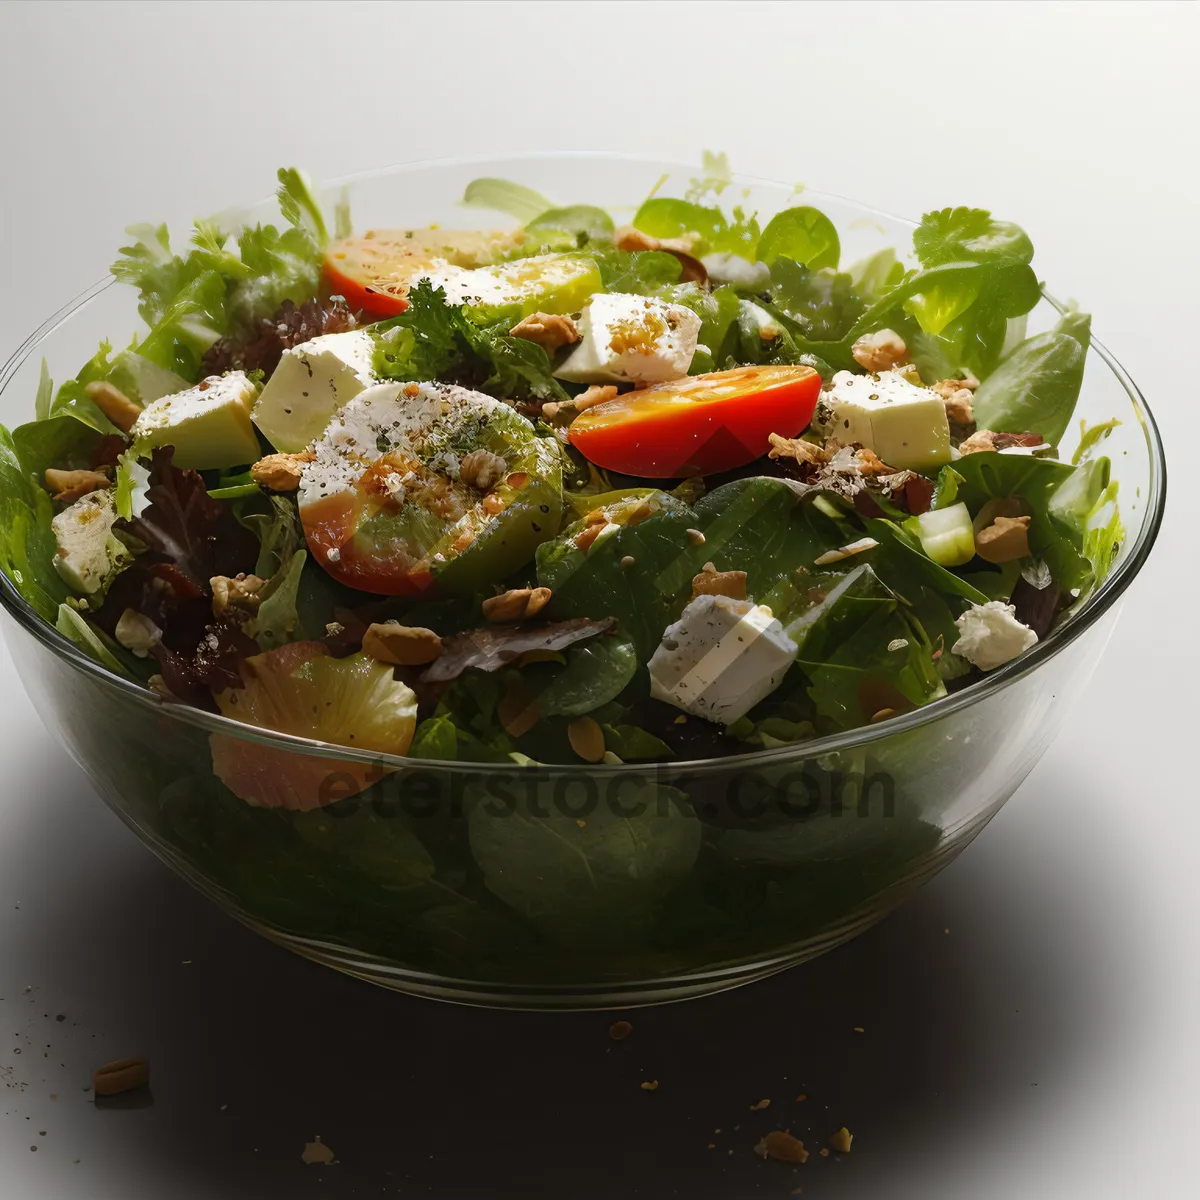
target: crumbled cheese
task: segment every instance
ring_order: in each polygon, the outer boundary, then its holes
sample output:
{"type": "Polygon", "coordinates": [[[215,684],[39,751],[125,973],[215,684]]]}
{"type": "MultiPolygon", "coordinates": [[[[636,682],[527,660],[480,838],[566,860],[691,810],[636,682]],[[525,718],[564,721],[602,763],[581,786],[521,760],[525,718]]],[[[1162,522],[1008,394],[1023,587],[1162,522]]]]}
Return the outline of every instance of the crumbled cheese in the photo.
{"type": "Polygon", "coordinates": [[[61,578],[76,592],[89,595],[100,592],[117,572],[133,558],[112,531],[118,516],[111,490],[99,490],[82,497],[54,517],[51,524],[57,547],[54,565],[61,578]]]}
{"type": "Polygon", "coordinates": [[[730,253],[715,253],[706,256],[701,260],[712,283],[719,285],[729,284],[747,291],[758,292],[766,288],[770,281],[770,269],[766,264],[759,262],[752,262],[741,256],[730,253]]]}
{"type": "Polygon", "coordinates": [[[1036,632],[1016,619],[1014,607],[1001,601],[990,601],[982,605],[973,605],[958,618],[956,624],[961,635],[951,648],[952,653],[963,657],[982,670],[988,671],[1007,663],[1037,643],[1038,639],[1036,632]]]}

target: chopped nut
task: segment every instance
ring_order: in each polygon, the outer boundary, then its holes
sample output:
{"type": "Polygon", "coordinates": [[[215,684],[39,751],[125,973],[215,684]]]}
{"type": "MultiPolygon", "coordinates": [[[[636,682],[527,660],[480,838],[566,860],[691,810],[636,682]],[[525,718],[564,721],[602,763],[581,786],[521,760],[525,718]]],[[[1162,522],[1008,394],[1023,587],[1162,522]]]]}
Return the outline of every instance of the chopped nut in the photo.
{"type": "Polygon", "coordinates": [[[96,1096],[110,1096],[147,1086],[149,1081],[149,1062],[144,1058],[128,1058],[107,1063],[96,1070],[93,1077],[93,1088],[96,1096]]]}
{"type": "Polygon", "coordinates": [[[483,615],[489,622],[509,622],[525,620],[534,617],[546,607],[552,595],[551,589],[544,587],[513,589],[483,601],[482,607],[483,615]]]}
{"type": "Polygon", "coordinates": [[[147,687],[162,699],[174,701],[178,699],[170,690],[161,674],[155,674],[150,676],[147,682],[147,687]]]}
{"type": "Polygon", "coordinates": [[[850,1152],[853,1139],[853,1136],[846,1127],[842,1127],[830,1137],[830,1144],[834,1151],[841,1154],[846,1154],[850,1152]]]}
{"type": "Polygon", "coordinates": [[[908,350],[906,344],[899,334],[890,329],[883,329],[859,338],[851,348],[851,353],[856,362],[866,370],[876,373],[892,369],[908,362],[908,350]]]}
{"type": "Polygon", "coordinates": [[[1012,447],[1039,448],[1046,444],[1041,435],[1033,433],[1015,433],[979,430],[963,441],[958,448],[961,455],[987,451],[1008,449],[1012,447]]]}
{"type": "Polygon", "coordinates": [[[617,1041],[622,1040],[628,1036],[632,1032],[633,1028],[632,1024],[626,1020],[618,1020],[611,1025],[609,1029],[609,1035],[611,1039],[617,1041]]]}
{"type": "Polygon", "coordinates": [[[697,546],[702,545],[706,542],[706,536],[701,530],[693,528],[688,528],[686,532],[689,539],[692,544],[697,546]]]}
{"type": "Polygon", "coordinates": [[[964,427],[973,426],[973,390],[966,385],[967,381],[956,379],[944,379],[934,384],[931,389],[941,397],[945,406],[949,422],[953,425],[964,427]]]}
{"type": "Polygon", "coordinates": [[[575,321],[569,316],[537,312],[526,317],[510,330],[510,336],[527,340],[539,345],[549,353],[565,345],[573,344],[581,339],[575,321]]]}
{"type": "Polygon", "coordinates": [[[628,555],[624,555],[621,559],[619,564],[622,570],[628,571],[633,569],[636,565],[636,560],[634,556],[628,555]]]}
{"type": "Polygon", "coordinates": [[[761,1111],[771,1106],[771,1100],[769,1099],[763,1099],[749,1106],[751,1111],[761,1111]]]}
{"type": "Polygon", "coordinates": [[[366,654],[380,662],[391,665],[412,666],[424,665],[434,661],[442,654],[442,640],[436,632],[428,628],[406,626],[394,620],[370,625],[363,636],[362,649],[366,654]]]}
{"type": "Polygon", "coordinates": [[[662,251],[670,253],[691,253],[695,246],[695,237],[689,237],[660,239],[647,234],[631,226],[627,226],[614,231],[614,244],[617,249],[628,251],[662,251]]]}
{"type": "Polygon", "coordinates": [[[271,491],[282,493],[294,492],[299,488],[304,464],[313,461],[315,456],[309,451],[293,454],[277,453],[266,456],[251,466],[251,477],[256,484],[271,491]]]}
{"type": "Polygon", "coordinates": [[[501,456],[486,449],[477,449],[464,456],[459,465],[459,478],[461,482],[482,492],[489,492],[507,473],[507,465],[501,456]]]}
{"type": "Polygon", "coordinates": [[[825,565],[841,561],[856,554],[878,547],[879,542],[872,538],[864,537],[837,549],[826,552],[814,559],[814,565],[825,565]]]}
{"type": "Polygon", "coordinates": [[[497,706],[497,714],[502,726],[510,736],[517,738],[529,731],[537,722],[540,714],[536,702],[529,694],[519,679],[511,679],[504,695],[497,706]]]}
{"type": "Polygon", "coordinates": [[[887,719],[895,715],[895,708],[884,707],[878,710],[871,717],[869,723],[877,723],[887,719]]]}
{"type": "Polygon", "coordinates": [[[68,505],[80,498],[100,489],[107,489],[110,485],[110,480],[103,472],[88,470],[60,470],[51,468],[46,470],[44,474],[45,485],[53,493],[53,499],[68,505]]]}
{"type": "Polygon", "coordinates": [[[809,1156],[803,1142],[791,1135],[789,1131],[774,1130],[768,1133],[755,1147],[755,1152],[764,1158],[769,1158],[779,1161],[804,1165],[809,1156]]]}
{"type": "Polygon", "coordinates": [[[983,560],[998,564],[1029,556],[1030,551],[1028,538],[1031,516],[1010,517],[997,516],[992,524],[979,531],[975,539],[977,553],[983,560]]]}
{"type": "Polygon", "coordinates": [[[774,433],[769,435],[770,448],[768,455],[771,459],[792,458],[798,462],[819,466],[829,462],[830,455],[821,447],[803,439],[790,439],[774,433]]]}
{"type": "Polygon", "coordinates": [[[642,1090],[651,1091],[657,1090],[659,1086],[658,1079],[641,1082],[640,1086],[642,1090]]]}
{"type": "Polygon", "coordinates": [[[746,580],[748,574],[744,571],[719,571],[705,569],[692,579],[692,599],[702,595],[718,595],[744,601],[747,597],[746,580]]]}
{"type": "Polygon", "coordinates": [[[541,412],[543,418],[553,424],[568,425],[582,412],[594,406],[615,398],[618,394],[618,388],[614,385],[592,385],[577,396],[565,402],[553,402],[543,405],[541,412]]]}
{"type": "Polygon", "coordinates": [[[251,612],[256,612],[262,599],[261,591],[266,585],[267,581],[255,575],[242,573],[235,577],[216,576],[210,579],[210,587],[212,591],[212,607],[214,616],[219,616],[232,606],[251,612]]]}
{"type": "Polygon", "coordinates": [[[568,740],[575,753],[586,762],[597,763],[603,759],[605,751],[604,733],[601,727],[591,716],[582,716],[570,722],[568,729],[568,740]]]}
{"type": "Polygon", "coordinates": [[[136,657],[145,658],[149,656],[153,648],[162,640],[162,630],[149,618],[131,608],[125,608],[114,629],[114,637],[119,644],[132,652],[136,657]]]}
{"type": "Polygon", "coordinates": [[[104,381],[93,381],[85,386],[84,393],[111,423],[123,432],[128,433],[142,412],[141,407],[112,384],[104,381]]]}
{"type": "Polygon", "coordinates": [[[334,1152],[323,1142],[318,1134],[312,1142],[306,1144],[301,1156],[302,1162],[308,1165],[327,1165],[335,1161],[334,1152]]]}

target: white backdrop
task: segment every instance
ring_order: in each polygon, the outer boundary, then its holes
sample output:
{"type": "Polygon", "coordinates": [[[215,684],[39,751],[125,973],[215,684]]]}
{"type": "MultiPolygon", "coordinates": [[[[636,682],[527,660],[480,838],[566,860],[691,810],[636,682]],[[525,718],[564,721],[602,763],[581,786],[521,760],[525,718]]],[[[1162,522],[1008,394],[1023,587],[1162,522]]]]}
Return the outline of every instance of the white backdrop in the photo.
{"type": "MultiPolygon", "coordinates": [[[[615,149],[697,161],[703,148],[727,151],[736,170],[820,187],[905,216],[955,202],[988,206],[1031,232],[1041,276],[1095,314],[1094,328],[1143,388],[1162,424],[1174,473],[1167,525],[1091,686],[1057,743],[990,830],[934,887],[939,907],[930,919],[972,938],[967,988],[989,1019],[967,1031],[1010,1067],[976,1081],[1016,1097],[1000,1118],[981,1116],[943,1146],[933,1130],[906,1147],[877,1163],[895,1195],[1191,1196],[1200,1064],[1200,956],[1196,952],[1200,875],[1195,757],[1200,669],[1194,614],[1200,577],[1189,471],[1198,436],[1197,352],[1200,10],[1189,4],[548,4],[2,4],[0,12],[0,358],[48,313],[103,274],[129,221],[188,218],[271,192],[276,165],[295,163],[324,178],[404,160],[470,153],[572,148],[615,149]],[[993,881],[983,914],[971,880],[993,881]],[[1048,1047],[1064,1039],[1083,1051],[1057,1057],[1048,1047]]],[[[0,670],[0,757],[7,775],[0,802],[0,1013],[22,1031],[29,987],[71,978],[101,1044],[119,1028],[133,1038],[102,965],[72,976],[63,956],[89,953],[55,937],[75,921],[63,897],[87,907],[79,876],[111,887],[149,858],[97,803],[32,715],[5,655],[0,670]]],[[[96,1124],[93,1110],[45,1099],[50,1087],[0,1092],[0,1168],[22,1198],[184,1194],[169,1158],[142,1155],[150,1117],[96,1124]],[[45,1120],[57,1121],[37,1155],[27,1146],[45,1120]]],[[[62,1059],[73,1093],[95,1058],[82,1031],[62,1059]]],[[[152,874],[151,906],[178,895],[165,873],[152,874]]],[[[855,1157],[839,1173],[839,1195],[883,1195],[854,1187],[855,1157]]],[[[160,927],[163,962],[189,958],[160,927]]],[[[107,960],[132,952],[112,929],[107,960]]],[[[0,1022],[0,1074],[13,1063],[0,1022]]],[[[859,1130],[864,1153],[888,1131],[859,1130]]]]}

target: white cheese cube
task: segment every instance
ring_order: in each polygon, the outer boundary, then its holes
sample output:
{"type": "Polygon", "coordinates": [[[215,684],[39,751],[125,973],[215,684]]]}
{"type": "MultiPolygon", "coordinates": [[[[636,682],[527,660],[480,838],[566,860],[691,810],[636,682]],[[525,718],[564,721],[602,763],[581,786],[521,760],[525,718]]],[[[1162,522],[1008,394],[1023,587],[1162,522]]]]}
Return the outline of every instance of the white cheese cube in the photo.
{"type": "Polygon", "coordinates": [[[249,417],[258,390],[245,374],[239,371],[220,376],[211,376],[190,389],[160,398],[143,410],[130,432],[139,453],[170,444],[175,448],[174,461],[176,466],[201,470],[231,467],[254,462],[259,458],[259,444],[249,417]]]}
{"type": "Polygon", "coordinates": [[[76,501],[54,517],[51,524],[57,547],[54,565],[60,576],[73,591],[85,595],[99,593],[133,557],[112,531],[117,515],[111,491],[101,490],[90,493],[76,501]]]}
{"type": "Polygon", "coordinates": [[[690,308],[650,298],[618,293],[594,295],[577,322],[581,340],[553,374],[568,381],[583,383],[661,382],[686,376],[697,347],[700,319],[690,308]]]}
{"type": "Polygon", "coordinates": [[[886,371],[876,376],[841,371],[834,375],[828,400],[833,413],[832,436],[842,443],[860,443],[897,470],[932,471],[951,460],[949,425],[943,401],[935,392],[912,384],[896,371],[886,371]]]}
{"type": "Polygon", "coordinates": [[[1018,620],[1015,615],[1015,607],[1000,601],[990,601],[982,605],[972,605],[956,621],[960,636],[951,649],[953,653],[964,658],[982,670],[989,671],[1013,659],[1037,643],[1038,637],[1035,631],[1018,620]]]}
{"type": "Polygon", "coordinates": [[[719,595],[700,595],[687,604],[679,620],[668,628],[648,664],[652,696],[705,719],[729,726],[779,686],[797,654],[797,646],[767,607],[719,595]]]}
{"type": "Polygon", "coordinates": [[[373,336],[367,330],[353,330],[342,333],[323,335],[285,351],[253,410],[253,421],[279,452],[299,453],[322,434],[336,411],[375,381],[372,366],[375,345],[373,336]]]}

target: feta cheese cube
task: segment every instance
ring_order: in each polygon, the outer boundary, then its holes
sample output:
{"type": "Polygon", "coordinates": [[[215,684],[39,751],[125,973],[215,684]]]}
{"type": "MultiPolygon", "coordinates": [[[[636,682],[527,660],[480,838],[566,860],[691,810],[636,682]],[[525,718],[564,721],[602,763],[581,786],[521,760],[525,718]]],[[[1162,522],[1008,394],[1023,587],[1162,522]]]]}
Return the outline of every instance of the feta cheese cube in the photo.
{"type": "Polygon", "coordinates": [[[982,605],[973,605],[958,618],[956,624],[961,635],[951,648],[953,653],[964,658],[982,670],[989,671],[1010,661],[1037,643],[1038,639],[1036,632],[1016,619],[1014,606],[1000,601],[990,601],[982,605]]]}
{"type": "Polygon", "coordinates": [[[832,436],[842,443],[860,443],[897,470],[930,471],[950,461],[951,451],[948,421],[943,400],[932,390],[914,385],[896,371],[885,371],[876,376],[841,371],[833,376],[829,401],[833,415],[832,436]]]}
{"type": "Polygon", "coordinates": [[[323,335],[285,351],[252,412],[253,421],[277,450],[286,453],[299,453],[321,435],[336,411],[375,382],[372,365],[375,345],[373,335],[365,330],[357,329],[341,333],[323,335]]]}
{"type": "Polygon", "coordinates": [[[679,620],[668,628],[648,664],[652,696],[705,719],[729,726],[779,686],[797,654],[797,646],[767,607],[719,595],[699,595],[686,606],[679,620]]]}
{"type": "Polygon", "coordinates": [[[576,322],[582,339],[553,374],[568,381],[583,383],[661,382],[686,376],[697,348],[700,319],[690,308],[651,298],[619,293],[595,295],[576,322]]]}
{"type": "Polygon", "coordinates": [[[128,549],[111,533],[118,516],[111,490],[99,490],[82,497],[54,517],[51,524],[57,547],[54,565],[59,575],[72,590],[83,595],[93,595],[100,592],[132,558],[128,549]]]}
{"type": "Polygon", "coordinates": [[[139,453],[170,444],[175,447],[174,464],[182,468],[205,469],[225,468],[254,462],[259,456],[259,444],[249,417],[258,390],[245,374],[239,371],[220,376],[211,376],[190,389],[160,398],[144,409],[132,428],[131,435],[139,453]]]}

